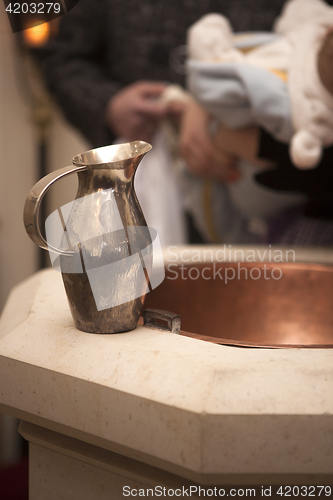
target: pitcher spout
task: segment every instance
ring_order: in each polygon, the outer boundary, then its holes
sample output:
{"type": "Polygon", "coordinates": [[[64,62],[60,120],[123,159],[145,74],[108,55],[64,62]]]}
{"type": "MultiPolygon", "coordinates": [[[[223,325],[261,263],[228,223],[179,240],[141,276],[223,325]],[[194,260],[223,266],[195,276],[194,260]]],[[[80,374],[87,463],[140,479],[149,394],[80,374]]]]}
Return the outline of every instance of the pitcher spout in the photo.
{"type": "Polygon", "coordinates": [[[132,141],[134,142],[121,143],[90,150],[75,156],[72,161],[74,165],[81,166],[91,166],[95,168],[101,168],[124,169],[130,165],[131,165],[134,171],[135,171],[143,156],[153,148],[149,143],[142,141],[132,141]]]}

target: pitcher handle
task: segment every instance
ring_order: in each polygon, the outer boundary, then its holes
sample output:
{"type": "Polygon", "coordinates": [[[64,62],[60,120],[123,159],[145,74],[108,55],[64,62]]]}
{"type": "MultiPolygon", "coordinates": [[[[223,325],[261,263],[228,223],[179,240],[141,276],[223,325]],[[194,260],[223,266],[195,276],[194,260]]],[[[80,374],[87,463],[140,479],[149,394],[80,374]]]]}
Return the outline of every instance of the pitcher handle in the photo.
{"type": "Polygon", "coordinates": [[[74,251],[67,251],[58,249],[47,243],[40,230],[40,206],[45,194],[52,184],[53,184],[59,179],[65,176],[87,169],[88,167],[84,165],[82,166],[71,165],[52,172],[41,179],[35,184],[29,193],[24,206],[24,223],[27,233],[34,243],[44,249],[52,251],[59,254],[72,255],[74,251]]]}

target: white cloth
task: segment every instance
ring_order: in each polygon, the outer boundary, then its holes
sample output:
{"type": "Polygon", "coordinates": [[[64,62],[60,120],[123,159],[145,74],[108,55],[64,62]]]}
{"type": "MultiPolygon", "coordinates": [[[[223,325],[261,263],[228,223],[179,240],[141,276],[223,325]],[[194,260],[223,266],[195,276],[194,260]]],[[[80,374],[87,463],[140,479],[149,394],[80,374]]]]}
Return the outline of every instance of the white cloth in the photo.
{"type": "Polygon", "coordinates": [[[198,61],[213,62],[232,62],[241,61],[244,57],[242,53],[234,47],[232,28],[227,18],[220,14],[212,13],[204,16],[190,27],[187,33],[187,44],[189,53],[191,58],[198,61]]]}
{"type": "Polygon", "coordinates": [[[322,0],[289,0],[285,5],[281,15],[277,20],[274,26],[275,32],[284,36],[290,48],[289,59],[289,90],[291,101],[293,124],[296,132],[292,138],[290,154],[294,163],[303,168],[312,168],[320,162],[323,147],[333,144],[333,98],[321,83],[317,69],[317,55],[327,30],[333,26],[333,8],[329,6],[322,0]]]}
{"type": "Polygon", "coordinates": [[[161,130],[156,133],[152,144],[153,148],[142,160],[135,175],[134,185],[137,196],[145,217],[148,226],[153,228],[157,231],[162,247],[185,244],[187,240],[186,228],[179,186],[179,180],[173,167],[173,159],[171,155],[170,147],[164,132],[161,130]]]}

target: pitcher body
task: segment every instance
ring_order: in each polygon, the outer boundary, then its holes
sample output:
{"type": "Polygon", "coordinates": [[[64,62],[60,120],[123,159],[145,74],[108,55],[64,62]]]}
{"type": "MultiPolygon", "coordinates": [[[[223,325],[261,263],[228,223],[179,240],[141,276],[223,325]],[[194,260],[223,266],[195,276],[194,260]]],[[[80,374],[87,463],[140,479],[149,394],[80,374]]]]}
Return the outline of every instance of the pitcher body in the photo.
{"type": "Polygon", "coordinates": [[[144,154],[151,149],[150,145],[141,141],[136,142],[104,147],[83,153],[73,158],[74,170],[72,166],[69,173],[77,172],[79,184],[76,199],[50,215],[46,221],[46,242],[38,229],[38,213],[33,216],[32,211],[37,212],[43,194],[58,177],[52,180],[45,186],[48,176],[42,180],[42,189],[34,187],[27,200],[25,211],[25,222],[28,233],[38,245],[48,249],[54,267],[58,267],[61,272],[70,308],[76,327],[83,331],[95,333],[116,333],[135,329],[142,310],[145,296],[149,289],[149,278],[152,261],[152,239],[135,193],[133,184],[135,171],[144,154]]]}

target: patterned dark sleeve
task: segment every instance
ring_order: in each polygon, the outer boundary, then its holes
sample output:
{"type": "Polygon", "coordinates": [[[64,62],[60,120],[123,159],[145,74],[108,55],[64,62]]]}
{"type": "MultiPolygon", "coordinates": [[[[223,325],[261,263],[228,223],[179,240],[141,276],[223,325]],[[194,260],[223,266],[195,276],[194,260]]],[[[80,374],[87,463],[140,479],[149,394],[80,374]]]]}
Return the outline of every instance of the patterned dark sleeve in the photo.
{"type": "Polygon", "coordinates": [[[114,136],[105,124],[105,111],[107,103],[114,93],[119,90],[120,85],[109,77],[106,72],[104,57],[105,43],[104,39],[105,31],[103,12],[103,0],[80,0],[77,6],[61,18],[59,32],[56,38],[51,40],[44,51],[39,55],[47,86],[59,104],[69,122],[79,129],[91,143],[93,148],[109,144],[114,140],[114,136]]]}

